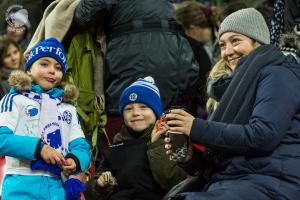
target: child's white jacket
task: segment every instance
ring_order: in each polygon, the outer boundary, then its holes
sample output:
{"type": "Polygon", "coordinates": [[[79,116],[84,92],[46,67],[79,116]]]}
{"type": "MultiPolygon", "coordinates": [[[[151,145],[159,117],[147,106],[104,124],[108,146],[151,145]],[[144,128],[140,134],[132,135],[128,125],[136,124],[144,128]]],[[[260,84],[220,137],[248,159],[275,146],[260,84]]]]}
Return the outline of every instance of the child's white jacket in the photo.
{"type": "MultiPolygon", "coordinates": [[[[0,155],[6,156],[6,174],[33,175],[38,175],[53,176],[49,173],[44,171],[32,171],[30,168],[31,161],[35,159],[35,153],[37,145],[40,139],[40,134],[38,130],[40,115],[40,104],[37,102],[19,93],[10,93],[0,100],[0,155]]],[[[77,158],[80,163],[80,169],[85,170],[88,166],[91,158],[90,151],[90,146],[84,138],[84,135],[80,126],[77,114],[76,109],[73,105],[66,103],[62,103],[58,105],[59,117],[60,122],[64,139],[62,140],[67,142],[63,145],[68,151],[70,153],[77,157],[77,158]]]]}

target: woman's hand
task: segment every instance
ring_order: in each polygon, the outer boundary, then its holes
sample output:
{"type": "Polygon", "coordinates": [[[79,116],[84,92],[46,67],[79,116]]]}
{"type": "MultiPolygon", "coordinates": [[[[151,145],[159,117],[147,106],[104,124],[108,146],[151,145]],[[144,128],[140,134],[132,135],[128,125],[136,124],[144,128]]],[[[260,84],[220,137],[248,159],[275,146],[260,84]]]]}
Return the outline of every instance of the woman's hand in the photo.
{"type": "Polygon", "coordinates": [[[172,153],[172,149],[171,151],[172,147],[171,141],[170,137],[166,136],[164,139],[165,145],[166,154],[170,156],[172,153]]]}
{"type": "MultiPolygon", "coordinates": [[[[171,156],[172,152],[172,142],[170,137],[166,136],[164,139],[165,145],[166,154],[169,156],[171,156]]],[[[193,154],[193,145],[190,140],[188,143],[188,149],[187,154],[185,160],[185,162],[190,160],[192,158],[193,154]]]]}
{"type": "Polygon", "coordinates": [[[161,122],[158,120],[157,120],[151,134],[151,143],[155,142],[156,141],[160,138],[162,134],[165,134],[168,129],[168,127],[165,122],[161,122]]]}
{"type": "Polygon", "coordinates": [[[104,187],[117,185],[116,180],[112,175],[110,171],[105,171],[107,172],[103,172],[97,180],[97,185],[100,187],[104,188],[104,187]]]}
{"type": "Polygon", "coordinates": [[[188,136],[190,135],[191,130],[194,118],[195,119],[192,115],[181,109],[172,109],[166,116],[167,125],[169,126],[169,130],[175,132],[179,132],[184,134],[188,136]]]}

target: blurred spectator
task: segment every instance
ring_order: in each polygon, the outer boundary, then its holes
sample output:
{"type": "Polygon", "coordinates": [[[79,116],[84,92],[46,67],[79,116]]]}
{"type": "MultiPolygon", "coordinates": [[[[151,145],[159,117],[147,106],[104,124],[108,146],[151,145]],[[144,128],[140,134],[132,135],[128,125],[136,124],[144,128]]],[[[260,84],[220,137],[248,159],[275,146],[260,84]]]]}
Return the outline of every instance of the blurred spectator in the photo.
{"type": "Polygon", "coordinates": [[[118,111],[118,100],[123,89],[136,79],[142,76],[153,76],[157,82],[161,95],[164,109],[176,104],[182,104],[182,97],[186,97],[185,91],[195,84],[198,74],[199,67],[195,60],[192,50],[187,40],[179,34],[179,27],[176,22],[176,17],[174,8],[170,2],[165,0],[124,0],[116,1],[94,0],[82,0],[77,7],[73,18],[74,22],[81,29],[91,27],[97,27],[106,25],[107,39],[107,52],[105,58],[106,69],[105,80],[105,88],[106,110],[108,117],[108,127],[112,118],[117,116],[121,122],[118,111]]]}
{"type": "Polygon", "coordinates": [[[51,1],[49,0],[0,0],[0,20],[1,18],[0,27],[0,32],[4,32],[5,28],[5,23],[4,25],[5,17],[5,16],[8,10],[14,7],[22,7],[22,8],[27,10],[28,12],[28,17],[31,24],[31,28],[32,32],[34,31],[40,22],[41,19],[44,11],[44,7],[49,3],[45,1],[51,1]]]}
{"type": "Polygon", "coordinates": [[[286,33],[282,35],[279,41],[279,46],[283,53],[287,56],[288,60],[295,63],[300,64],[300,36],[298,35],[293,31],[292,32],[286,33]]]}
{"type": "Polygon", "coordinates": [[[30,41],[31,37],[30,29],[31,25],[28,18],[28,12],[26,9],[22,9],[17,7],[15,8],[10,10],[8,14],[5,19],[5,34],[12,39],[19,45],[23,52],[26,49],[30,41]]]}
{"type": "Polygon", "coordinates": [[[289,32],[293,30],[295,30],[299,33],[297,34],[300,35],[300,1],[298,0],[285,0],[284,17],[284,32],[289,32]]]}
{"type": "MultiPolygon", "coordinates": [[[[0,59],[1,79],[1,83],[2,91],[5,95],[9,90],[9,86],[7,80],[10,74],[13,70],[20,69],[23,67],[23,59],[22,52],[17,43],[16,42],[5,35],[1,35],[3,36],[0,36],[0,59]]],[[[2,95],[1,98],[3,97],[2,95]]]]}
{"type": "Polygon", "coordinates": [[[195,91],[193,96],[188,98],[192,98],[191,104],[193,108],[192,111],[194,116],[201,117],[198,115],[202,112],[197,113],[198,106],[205,107],[206,97],[206,82],[208,73],[211,68],[211,62],[209,57],[203,45],[212,39],[212,30],[211,25],[209,21],[206,17],[203,11],[203,7],[200,3],[193,1],[186,1],[180,4],[177,4],[176,13],[176,17],[179,24],[181,24],[184,30],[184,35],[188,40],[193,50],[196,59],[199,64],[200,69],[197,83],[195,87],[195,91]]]}
{"type": "Polygon", "coordinates": [[[219,14],[220,10],[218,7],[214,7],[206,6],[200,3],[195,0],[187,0],[180,4],[176,4],[175,8],[180,7],[181,11],[177,12],[177,17],[179,21],[181,21],[182,25],[184,26],[185,32],[188,36],[201,42],[209,57],[212,64],[215,64],[219,59],[219,51],[215,52],[216,48],[216,36],[218,25],[219,14]],[[196,20],[196,22],[191,21],[192,18],[195,18],[192,20],[196,20]],[[190,24],[194,25],[189,27],[189,23],[190,24]],[[193,13],[187,13],[191,11],[193,13]]]}
{"type": "Polygon", "coordinates": [[[206,19],[205,11],[205,7],[199,3],[195,1],[186,1],[182,3],[177,5],[176,12],[176,17],[178,22],[183,26],[185,33],[188,37],[192,38],[203,44],[207,43],[213,39],[213,30],[211,22],[207,17],[206,19]]]}

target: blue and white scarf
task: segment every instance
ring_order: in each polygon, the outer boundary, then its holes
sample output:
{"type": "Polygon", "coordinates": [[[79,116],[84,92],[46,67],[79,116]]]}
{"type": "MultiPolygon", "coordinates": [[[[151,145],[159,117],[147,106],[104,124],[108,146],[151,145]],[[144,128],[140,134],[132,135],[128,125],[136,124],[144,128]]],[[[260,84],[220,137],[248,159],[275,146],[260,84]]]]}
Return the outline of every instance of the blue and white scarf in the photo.
{"type": "MultiPolygon", "coordinates": [[[[39,85],[33,84],[30,92],[23,92],[22,94],[27,97],[34,100],[40,104],[40,109],[39,128],[38,130],[41,136],[41,139],[47,144],[60,152],[65,156],[67,152],[67,143],[63,137],[62,128],[62,118],[59,113],[58,106],[62,101],[62,95],[64,94],[64,90],[56,88],[50,90],[45,92],[39,85]]],[[[53,165],[47,163],[40,159],[36,159],[31,164],[31,170],[45,170],[50,172],[60,177],[64,183],[64,187],[66,192],[66,196],[67,200],[75,200],[79,199],[81,193],[85,187],[83,183],[78,179],[71,175],[69,178],[65,177],[61,169],[57,164],[53,165]]]]}
{"type": "MultiPolygon", "coordinates": [[[[62,101],[62,95],[64,94],[64,90],[56,88],[50,90],[45,92],[39,85],[34,84],[30,92],[23,92],[22,94],[27,97],[39,103],[40,105],[40,115],[39,120],[38,133],[40,134],[40,138],[47,144],[61,153],[65,155],[67,151],[67,144],[63,136],[62,122],[61,117],[59,113],[58,106],[62,101]]],[[[31,111],[34,112],[36,111],[31,111]]]]}

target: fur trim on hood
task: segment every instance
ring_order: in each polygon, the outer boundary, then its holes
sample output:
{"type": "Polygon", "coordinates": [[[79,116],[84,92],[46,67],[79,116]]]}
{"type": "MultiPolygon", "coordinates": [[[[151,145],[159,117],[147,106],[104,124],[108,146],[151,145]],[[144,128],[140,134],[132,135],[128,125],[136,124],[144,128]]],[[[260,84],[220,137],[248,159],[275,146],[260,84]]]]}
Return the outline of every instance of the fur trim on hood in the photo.
{"type": "Polygon", "coordinates": [[[289,52],[294,53],[299,57],[300,57],[300,38],[297,34],[293,32],[289,32],[282,35],[279,42],[279,46],[281,50],[289,52]]]}
{"type": "MultiPolygon", "coordinates": [[[[8,81],[8,82],[11,87],[15,87],[17,91],[22,92],[27,91],[31,89],[32,78],[28,74],[23,71],[19,70],[14,70],[10,75],[8,81]]],[[[79,96],[79,91],[75,85],[66,83],[63,83],[61,84],[64,90],[63,98],[63,102],[74,104],[77,100],[79,96]]]]}

